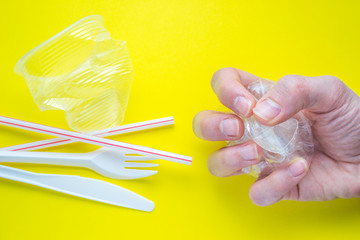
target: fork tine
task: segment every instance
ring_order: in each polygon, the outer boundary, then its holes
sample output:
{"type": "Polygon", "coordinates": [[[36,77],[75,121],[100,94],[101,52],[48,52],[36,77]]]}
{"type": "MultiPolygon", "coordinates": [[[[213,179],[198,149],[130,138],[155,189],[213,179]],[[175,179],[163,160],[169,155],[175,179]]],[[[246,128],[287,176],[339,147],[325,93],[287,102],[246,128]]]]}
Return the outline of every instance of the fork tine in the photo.
{"type": "Polygon", "coordinates": [[[151,176],[157,173],[159,171],[153,170],[147,170],[129,169],[125,169],[125,168],[121,170],[122,176],[120,179],[137,179],[146,177],[151,176]]]}
{"type": "Polygon", "coordinates": [[[154,157],[140,156],[131,156],[125,155],[125,156],[127,160],[136,161],[147,161],[156,160],[159,159],[154,157]]]}
{"type": "Polygon", "coordinates": [[[124,167],[138,168],[147,167],[155,167],[159,166],[159,164],[153,163],[145,163],[129,162],[125,162],[124,167]]]}

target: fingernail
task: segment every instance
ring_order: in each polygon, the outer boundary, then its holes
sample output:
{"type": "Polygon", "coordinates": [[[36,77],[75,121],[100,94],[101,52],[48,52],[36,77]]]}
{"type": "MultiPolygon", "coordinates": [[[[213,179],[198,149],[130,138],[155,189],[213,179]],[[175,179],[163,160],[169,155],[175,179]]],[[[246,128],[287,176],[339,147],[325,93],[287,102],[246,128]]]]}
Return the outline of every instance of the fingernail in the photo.
{"type": "Polygon", "coordinates": [[[291,164],[288,168],[289,172],[292,177],[296,177],[302,174],[306,171],[307,167],[306,160],[302,159],[298,160],[297,160],[291,164]]]}
{"type": "Polygon", "coordinates": [[[239,136],[239,123],[237,119],[229,118],[228,119],[222,120],[220,124],[220,130],[224,136],[229,137],[235,137],[239,136]]]}
{"type": "Polygon", "coordinates": [[[240,154],[243,160],[248,161],[254,160],[258,159],[258,155],[257,148],[255,144],[248,144],[244,146],[242,146],[239,150],[240,154]]]}
{"type": "Polygon", "coordinates": [[[248,115],[251,107],[251,101],[242,96],[239,96],[234,99],[234,108],[236,109],[237,113],[244,117],[248,115]]]}
{"type": "Polygon", "coordinates": [[[259,117],[267,121],[274,119],[281,111],[281,109],[279,105],[272,100],[268,98],[262,102],[258,103],[253,110],[254,114],[255,114],[259,117]]]}

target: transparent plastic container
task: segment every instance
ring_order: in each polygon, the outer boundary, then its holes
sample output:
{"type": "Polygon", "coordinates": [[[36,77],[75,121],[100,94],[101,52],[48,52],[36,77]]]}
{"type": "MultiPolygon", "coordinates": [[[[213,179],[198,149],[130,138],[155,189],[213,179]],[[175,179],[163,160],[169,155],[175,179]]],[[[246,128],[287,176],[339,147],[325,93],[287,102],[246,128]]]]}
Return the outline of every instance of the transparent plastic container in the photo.
{"type": "MultiPolygon", "coordinates": [[[[295,116],[280,124],[271,127],[263,125],[256,121],[254,117],[243,119],[245,127],[245,131],[243,136],[240,140],[228,142],[229,146],[243,143],[252,140],[262,148],[262,159],[260,163],[255,165],[244,168],[242,171],[257,178],[262,171],[271,172],[296,157],[301,157],[311,162],[311,159],[314,147],[312,139],[311,127],[310,123],[300,111],[295,116]]],[[[257,101],[270,89],[273,84],[270,80],[261,79],[252,83],[247,88],[257,101]]]]}
{"type": "Polygon", "coordinates": [[[80,132],[94,131],[118,126],[122,123],[127,106],[131,87],[135,75],[126,42],[112,39],[109,32],[103,25],[103,17],[94,14],[75,23],[27,53],[16,65],[15,72],[24,77],[30,90],[34,101],[41,110],[64,110],[69,127],[80,132]]]}

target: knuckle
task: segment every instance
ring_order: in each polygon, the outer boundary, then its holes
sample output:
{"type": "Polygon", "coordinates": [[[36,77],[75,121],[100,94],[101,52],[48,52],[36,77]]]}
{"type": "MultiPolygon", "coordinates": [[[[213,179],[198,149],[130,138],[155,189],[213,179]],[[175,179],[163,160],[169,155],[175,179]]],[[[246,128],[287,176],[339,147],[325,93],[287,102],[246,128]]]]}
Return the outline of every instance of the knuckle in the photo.
{"type": "Polygon", "coordinates": [[[287,90],[294,94],[299,94],[303,95],[304,91],[305,93],[307,89],[306,81],[306,77],[298,75],[287,75],[282,78],[281,77],[281,82],[285,87],[287,90]]]}
{"type": "Polygon", "coordinates": [[[283,91],[280,93],[286,96],[290,95],[291,96],[296,96],[299,101],[302,101],[298,104],[300,104],[303,106],[310,101],[309,96],[308,82],[308,78],[304,76],[298,75],[286,75],[279,80],[281,86],[282,86],[280,91],[283,91]]]}
{"type": "Polygon", "coordinates": [[[333,87],[335,91],[340,92],[344,91],[346,88],[346,86],[344,82],[338,78],[334,76],[323,76],[324,80],[325,80],[327,85],[329,85],[333,87]]]}
{"type": "Polygon", "coordinates": [[[325,75],[323,76],[322,77],[322,78],[329,82],[337,84],[335,83],[343,83],[341,82],[343,81],[338,78],[334,76],[329,75],[325,75]]]}
{"type": "Polygon", "coordinates": [[[324,86],[328,86],[328,97],[327,101],[333,105],[333,106],[337,106],[342,105],[348,96],[346,93],[347,93],[348,89],[346,85],[343,81],[338,78],[334,76],[330,76],[326,75],[328,76],[322,76],[321,79],[323,80],[323,84],[324,86]]]}

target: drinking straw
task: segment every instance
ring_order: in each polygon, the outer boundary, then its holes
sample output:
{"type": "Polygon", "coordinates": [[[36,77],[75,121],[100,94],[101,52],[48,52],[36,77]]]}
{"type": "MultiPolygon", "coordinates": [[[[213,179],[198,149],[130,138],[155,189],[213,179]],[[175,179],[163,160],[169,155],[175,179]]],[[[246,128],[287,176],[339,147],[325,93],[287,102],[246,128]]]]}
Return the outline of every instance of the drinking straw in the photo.
{"type": "MultiPolygon", "coordinates": [[[[170,125],[174,124],[174,119],[171,115],[171,117],[167,117],[158,119],[151,120],[135,123],[125,125],[92,132],[87,133],[88,135],[92,135],[100,137],[114,136],[115,135],[144,130],[164,126],[170,125]]],[[[45,140],[28,143],[1,148],[0,149],[2,151],[12,151],[33,150],[40,149],[44,148],[58,146],[78,142],[78,141],[74,139],[54,138],[45,140]]]]}
{"type": "Polygon", "coordinates": [[[140,154],[148,156],[171,161],[190,165],[193,159],[190,157],[168,152],[163,151],[141,146],[112,140],[90,135],[88,135],[71,131],[48,126],[25,121],[7,117],[3,116],[0,116],[0,124],[19,128],[42,133],[59,137],[74,139],[82,142],[100,146],[115,149],[121,149],[121,150],[136,154],[140,154]]]}

